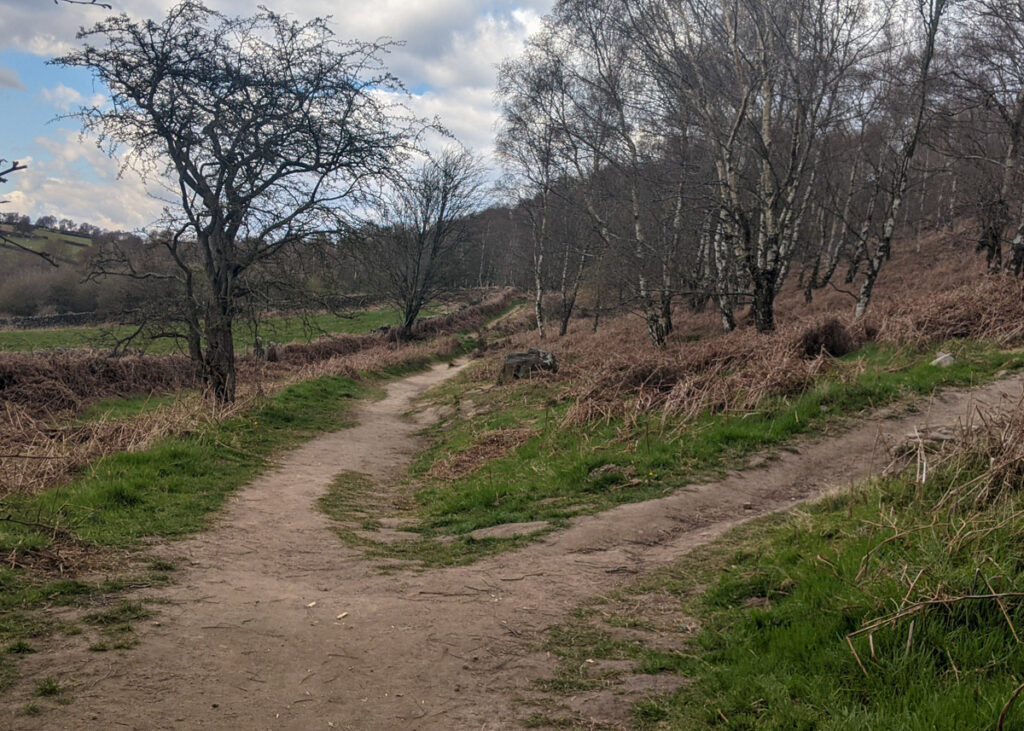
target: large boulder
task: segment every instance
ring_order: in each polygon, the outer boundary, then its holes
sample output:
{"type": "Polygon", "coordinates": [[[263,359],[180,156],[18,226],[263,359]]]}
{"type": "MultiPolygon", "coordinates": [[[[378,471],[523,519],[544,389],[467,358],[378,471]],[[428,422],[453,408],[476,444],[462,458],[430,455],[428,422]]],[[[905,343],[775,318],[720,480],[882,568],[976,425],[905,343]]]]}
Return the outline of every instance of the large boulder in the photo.
{"type": "Polygon", "coordinates": [[[544,370],[557,373],[558,367],[557,360],[552,353],[545,351],[531,348],[527,353],[513,353],[507,356],[499,378],[499,383],[527,377],[535,371],[544,370]]]}

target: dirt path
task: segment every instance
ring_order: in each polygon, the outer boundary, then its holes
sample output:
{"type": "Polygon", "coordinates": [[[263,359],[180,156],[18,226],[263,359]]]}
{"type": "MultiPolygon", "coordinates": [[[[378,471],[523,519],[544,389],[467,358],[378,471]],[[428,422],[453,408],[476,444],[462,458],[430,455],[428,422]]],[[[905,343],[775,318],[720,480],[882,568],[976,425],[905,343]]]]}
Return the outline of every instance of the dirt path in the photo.
{"type": "Polygon", "coordinates": [[[231,500],[216,528],[169,548],[188,560],[176,584],[155,594],[166,601],[156,622],[140,627],[141,646],[127,653],[90,653],[81,648],[27,657],[20,665],[27,677],[53,676],[70,686],[74,702],[36,717],[16,716],[10,691],[0,703],[0,717],[19,729],[203,728],[222,729],[515,729],[528,711],[512,699],[554,668],[552,659],[531,649],[546,628],[561,621],[574,606],[713,538],[740,521],[859,480],[883,463],[885,439],[901,439],[915,428],[953,424],[980,404],[1017,403],[1024,378],[1014,377],[971,392],[950,392],[923,405],[919,412],[894,418],[875,417],[838,436],[808,443],[754,470],[649,502],[624,506],[576,521],[572,527],[524,549],[464,567],[384,576],[330,533],[328,521],[313,506],[335,474],[348,469],[384,476],[404,466],[417,448],[416,433],[423,423],[403,417],[412,398],[456,371],[443,366],[392,384],[384,400],[366,404],[356,413],[357,427],[322,437],[287,455],[280,468],[254,482],[231,500]]]}

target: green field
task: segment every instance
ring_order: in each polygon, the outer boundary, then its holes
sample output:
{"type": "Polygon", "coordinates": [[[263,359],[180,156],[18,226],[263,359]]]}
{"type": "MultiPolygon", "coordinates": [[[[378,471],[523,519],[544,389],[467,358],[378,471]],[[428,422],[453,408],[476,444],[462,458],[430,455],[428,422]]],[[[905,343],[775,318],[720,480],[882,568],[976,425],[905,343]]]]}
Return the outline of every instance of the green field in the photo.
{"type": "MultiPolygon", "coordinates": [[[[347,315],[319,314],[302,317],[282,317],[270,318],[260,323],[259,332],[264,342],[284,343],[313,340],[323,334],[346,333],[366,333],[385,325],[397,325],[401,316],[397,309],[375,308],[347,315]]],[[[135,330],[132,326],[111,326],[26,330],[0,330],[0,351],[19,352],[58,348],[93,347],[109,347],[135,330]]],[[[178,352],[183,345],[168,339],[147,341],[140,339],[132,346],[154,354],[178,352]]],[[[243,351],[252,345],[253,335],[250,327],[240,323],[235,329],[234,336],[237,351],[243,351]]],[[[439,309],[435,308],[424,314],[436,314],[439,309]]]]}
{"type": "MultiPolygon", "coordinates": [[[[16,233],[14,227],[9,224],[0,224],[0,235],[12,242],[31,251],[42,252],[50,254],[59,260],[70,262],[78,260],[92,243],[89,237],[47,229],[37,228],[27,234],[16,233]]],[[[0,239],[0,247],[17,250],[9,244],[0,239]]]]}

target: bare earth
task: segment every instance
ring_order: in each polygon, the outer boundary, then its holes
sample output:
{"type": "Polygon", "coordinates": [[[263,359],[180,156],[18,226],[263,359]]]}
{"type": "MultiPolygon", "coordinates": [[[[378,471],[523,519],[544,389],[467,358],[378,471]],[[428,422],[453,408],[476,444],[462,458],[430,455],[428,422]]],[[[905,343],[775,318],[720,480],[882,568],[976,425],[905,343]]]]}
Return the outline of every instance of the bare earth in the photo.
{"type": "MultiPolygon", "coordinates": [[[[526,548],[460,568],[382,575],[356,551],[340,544],[314,503],[338,472],[353,470],[384,478],[403,468],[419,446],[416,436],[428,417],[407,418],[411,399],[458,371],[443,366],[392,384],[385,400],[364,404],[355,416],[359,426],[324,436],[285,456],[280,467],[240,491],[229,503],[215,529],[159,550],[186,559],[174,585],[151,594],[165,601],[155,621],[141,623],[139,648],[126,652],[93,653],[68,640],[66,649],[27,657],[19,663],[26,680],[0,701],[0,721],[19,729],[194,729],[515,729],[531,710],[515,699],[529,694],[532,680],[551,674],[555,661],[535,649],[545,629],[560,622],[579,602],[607,591],[710,540],[741,521],[856,482],[887,463],[887,444],[919,428],[954,424],[978,406],[1017,403],[1024,379],[1018,376],[969,392],[947,392],[908,415],[878,415],[839,435],[805,443],[758,468],[663,498],[579,519],[572,526],[526,548]],[[18,715],[32,681],[48,674],[69,688],[74,702],[34,717],[18,715]]],[[[619,696],[571,705],[608,722],[631,697],[626,687],[619,696]]]]}

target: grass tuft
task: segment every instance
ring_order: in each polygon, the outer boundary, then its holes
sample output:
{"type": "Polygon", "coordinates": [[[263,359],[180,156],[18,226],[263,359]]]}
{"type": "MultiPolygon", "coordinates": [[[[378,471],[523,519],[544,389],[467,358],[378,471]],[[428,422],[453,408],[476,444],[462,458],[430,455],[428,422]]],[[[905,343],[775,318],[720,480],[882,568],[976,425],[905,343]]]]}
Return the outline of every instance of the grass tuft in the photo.
{"type": "Polygon", "coordinates": [[[39,697],[47,697],[51,698],[60,695],[63,691],[58,681],[50,676],[38,682],[35,689],[34,694],[39,697]]]}

